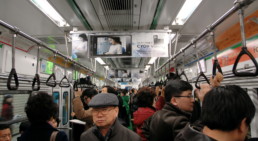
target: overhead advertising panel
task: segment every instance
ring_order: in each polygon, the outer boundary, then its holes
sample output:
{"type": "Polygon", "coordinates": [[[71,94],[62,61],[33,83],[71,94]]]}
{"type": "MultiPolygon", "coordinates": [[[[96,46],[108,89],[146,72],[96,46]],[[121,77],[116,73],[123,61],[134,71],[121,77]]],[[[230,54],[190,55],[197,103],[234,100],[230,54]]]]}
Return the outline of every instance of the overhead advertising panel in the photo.
{"type": "Polygon", "coordinates": [[[73,34],[72,37],[72,58],[89,58],[88,40],[88,37],[86,33],[82,33],[78,34],[73,34]]]}
{"type": "Polygon", "coordinates": [[[132,39],[130,35],[103,35],[101,36],[91,36],[91,44],[92,52],[93,56],[105,57],[106,56],[126,56],[130,57],[131,55],[131,51],[132,39]]]}
{"type": "Polygon", "coordinates": [[[133,40],[132,49],[132,57],[168,57],[168,41],[169,37],[167,33],[136,33],[138,34],[133,34],[133,37],[132,42],[133,40]]]}
{"type": "Polygon", "coordinates": [[[167,30],[161,31],[145,31],[139,32],[141,31],[133,32],[134,31],[128,32],[110,32],[104,33],[106,32],[100,33],[90,32],[84,31],[72,32],[72,52],[73,58],[96,57],[154,57],[167,57],[169,56],[168,52],[169,34],[171,31],[167,30]]]}

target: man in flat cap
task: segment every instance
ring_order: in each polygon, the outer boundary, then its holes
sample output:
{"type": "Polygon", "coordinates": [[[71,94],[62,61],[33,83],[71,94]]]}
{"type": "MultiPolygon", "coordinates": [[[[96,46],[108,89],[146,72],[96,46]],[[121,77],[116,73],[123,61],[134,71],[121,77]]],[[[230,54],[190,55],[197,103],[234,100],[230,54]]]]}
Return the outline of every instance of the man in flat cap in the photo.
{"type": "Polygon", "coordinates": [[[119,102],[117,96],[113,94],[107,93],[100,93],[93,97],[88,106],[93,108],[92,109],[93,121],[95,125],[86,131],[82,134],[80,140],[83,141],[122,141],[120,140],[127,141],[141,141],[140,136],[137,135],[137,134],[123,126],[119,123],[117,118],[119,109],[118,108],[119,102]]]}

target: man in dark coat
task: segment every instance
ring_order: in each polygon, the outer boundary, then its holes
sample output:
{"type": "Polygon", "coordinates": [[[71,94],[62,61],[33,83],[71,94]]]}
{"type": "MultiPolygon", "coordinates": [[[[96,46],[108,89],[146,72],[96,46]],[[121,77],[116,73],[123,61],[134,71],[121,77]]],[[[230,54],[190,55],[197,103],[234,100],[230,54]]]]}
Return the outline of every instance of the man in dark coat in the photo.
{"type": "MultiPolygon", "coordinates": [[[[180,131],[182,129],[189,123],[189,120],[191,116],[190,112],[191,113],[193,109],[194,99],[192,95],[192,92],[193,88],[188,82],[181,80],[169,80],[165,88],[165,99],[166,103],[163,108],[162,110],[158,111],[151,117],[151,121],[149,125],[149,135],[148,139],[151,141],[173,141],[176,136],[180,131]]],[[[143,129],[143,134],[145,134],[145,129],[143,129]]]]}
{"type": "Polygon", "coordinates": [[[96,125],[92,127],[86,131],[81,135],[81,141],[122,141],[120,140],[127,141],[141,141],[140,136],[137,135],[137,134],[120,124],[117,118],[118,116],[118,108],[119,102],[117,96],[113,94],[105,93],[100,93],[93,97],[88,106],[93,108],[92,109],[93,121],[96,125]]]}
{"type": "Polygon", "coordinates": [[[243,89],[238,86],[234,85],[229,85],[225,86],[220,86],[209,91],[204,98],[202,109],[202,115],[201,121],[202,125],[200,124],[188,126],[179,133],[174,141],[216,141],[216,140],[220,141],[224,140],[231,141],[244,141],[246,137],[250,124],[254,116],[255,112],[255,107],[253,103],[247,93],[243,89]]]}

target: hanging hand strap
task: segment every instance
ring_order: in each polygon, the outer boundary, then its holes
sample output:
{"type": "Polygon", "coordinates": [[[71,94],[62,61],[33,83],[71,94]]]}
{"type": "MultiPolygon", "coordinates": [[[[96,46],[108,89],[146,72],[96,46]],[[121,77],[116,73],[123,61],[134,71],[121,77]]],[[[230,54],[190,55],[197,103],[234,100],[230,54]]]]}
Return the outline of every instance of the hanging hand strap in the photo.
{"type": "Polygon", "coordinates": [[[215,59],[213,65],[212,77],[216,76],[216,72],[217,68],[219,73],[220,72],[223,76],[223,73],[219,63],[217,59],[215,59]]]}
{"type": "Polygon", "coordinates": [[[233,70],[232,70],[236,77],[237,76],[254,76],[258,75],[258,65],[256,60],[253,56],[247,49],[247,47],[242,47],[242,49],[238,56],[237,57],[236,61],[235,62],[233,68],[233,70]],[[236,69],[240,59],[242,55],[247,55],[252,61],[253,62],[256,69],[256,71],[252,73],[253,72],[237,72],[237,69],[236,69]]]}
{"type": "Polygon", "coordinates": [[[33,79],[32,86],[32,90],[35,91],[39,91],[40,89],[40,77],[38,73],[38,67],[39,59],[39,55],[40,47],[38,46],[37,54],[37,58],[36,71],[35,77],[33,79]],[[37,87],[35,87],[35,84],[37,84],[37,87]]]}
{"type": "Polygon", "coordinates": [[[203,72],[200,72],[200,74],[197,78],[196,82],[195,83],[195,87],[198,89],[200,89],[200,85],[198,85],[199,80],[202,76],[209,85],[211,83],[209,81],[203,72]]]}
{"type": "Polygon", "coordinates": [[[19,86],[19,83],[17,74],[15,68],[15,42],[16,34],[13,34],[12,41],[12,68],[8,77],[7,84],[7,88],[10,90],[17,90],[19,86]],[[14,77],[15,85],[16,86],[11,86],[12,76],[14,77]]]}
{"type": "Polygon", "coordinates": [[[7,84],[7,88],[10,90],[17,90],[19,86],[19,83],[17,75],[15,68],[12,68],[10,73],[8,77],[7,84]],[[12,76],[14,77],[15,85],[16,86],[11,86],[12,76]]]}
{"type": "Polygon", "coordinates": [[[57,83],[56,82],[56,78],[55,73],[52,73],[48,78],[46,82],[46,85],[52,87],[56,87],[57,83]]]}
{"type": "Polygon", "coordinates": [[[181,75],[182,77],[183,75],[188,83],[188,79],[184,71],[184,69],[179,76],[181,79],[181,75]]]}
{"type": "Polygon", "coordinates": [[[236,77],[237,76],[257,76],[258,74],[258,65],[256,60],[251,53],[247,50],[246,43],[245,33],[244,20],[244,13],[242,8],[239,9],[239,14],[240,24],[241,32],[242,42],[243,46],[241,51],[237,57],[236,61],[235,62],[232,70],[236,77]],[[236,69],[240,59],[242,55],[247,55],[251,59],[254,64],[256,71],[254,73],[250,72],[237,72],[237,69],[236,69]]]}
{"type": "Polygon", "coordinates": [[[66,76],[66,74],[62,79],[59,84],[60,87],[66,87],[66,88],[70,87],[69,81],[66,76]],[[66,82],[65,83],[65,81],[66,81],[66,82]]]}
{"type": "Polygon", "coordinates": [[[35,76],[32,83],[32,90],[35,91],[39,91],[40,89],[40,78],[39,74],[35,74],[35,76]],[[35,87],[35,84],[37,84],[37,87],[35,87]]]}

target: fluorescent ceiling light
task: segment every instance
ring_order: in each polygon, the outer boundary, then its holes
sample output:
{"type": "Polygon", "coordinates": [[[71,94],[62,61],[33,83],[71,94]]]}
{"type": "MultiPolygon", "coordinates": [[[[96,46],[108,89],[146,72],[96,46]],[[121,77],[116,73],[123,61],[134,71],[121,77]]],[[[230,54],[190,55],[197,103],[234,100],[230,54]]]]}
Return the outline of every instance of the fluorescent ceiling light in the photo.
{"type": "Polygon", "coordinates": [[[172,21],[172,25],[183,25],[192,14],[202,1],[203,0],[186,0],[184,4],[180,10],[177,16],[173,22],[172,21]]]}
{"type": "Polygon", "coordinates": [[[47,0],[29,0],[38,8],[47,16],[58,26],[61,27],[65,27],[70,26],[66,21],[52,6],[47,0]]]}
{"type": "Polygon", "coordinates": [[[103,67],[107,70],[109,70],[109,66],[105,66],[103,67]]]}
{"type": "Polygon", "coordinates": [[[105,63],[101,58],[95,58],[95,60],[96,60],[102,65],[106,64],[105,63]]]}
{"type": "Polygon", "coordinates": [[[158,57],[152,57],[148,63],[149,64],[153,64],[157,58],[158,57]]]}
{"type": "Polygon", "coordinates": [[[146,65],[145,68],[145,70],[148,70],[150,67],[150,65],[146,65]]]}

